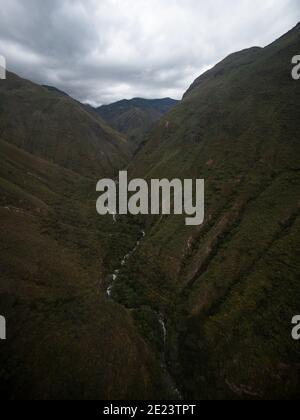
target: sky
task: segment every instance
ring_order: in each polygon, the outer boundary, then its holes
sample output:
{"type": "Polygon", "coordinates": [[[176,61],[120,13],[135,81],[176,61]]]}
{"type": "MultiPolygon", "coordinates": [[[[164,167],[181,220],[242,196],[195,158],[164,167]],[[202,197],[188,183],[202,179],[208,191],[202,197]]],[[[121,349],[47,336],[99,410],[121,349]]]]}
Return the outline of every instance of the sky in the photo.
{"type": "Polygon", "coordinates": [[[96,106],[134,97],[155,98],[170,97],[180,99],[194,79],[232,52],[254,46],[266,46],[300,22],[300,0],[116,0],[0,0],[0,54],[6,58],[8,70],[37,83],[55,86],[80,101],[96,106]]]}

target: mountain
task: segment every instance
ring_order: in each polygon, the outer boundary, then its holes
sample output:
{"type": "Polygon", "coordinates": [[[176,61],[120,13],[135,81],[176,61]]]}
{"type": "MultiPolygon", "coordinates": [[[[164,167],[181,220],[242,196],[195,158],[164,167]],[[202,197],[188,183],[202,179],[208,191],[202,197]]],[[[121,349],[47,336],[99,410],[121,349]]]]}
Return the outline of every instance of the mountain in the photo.
{"type": "Polygon", "coordinates": [[[97,113],[112,127],[118,131],[126,135],[135,148],[143,141],[145,136],[159,119],[166,113],[176,105],[177,105],[178,101],[169,98],[153,100],[149,100],[140,98],[135,98],[131,100],[124,100],[108,105],[104,105],[97,109],[97,113]]]}
{"type": "Polygon", "coordinates": [[[8,80],[0,80],[0,233],[1,239],[0,314],[7,319],[7,340],[0,343],[0,390],[3,399],[128,399],[167,398],[170,394],[161,368],[159,355],[153,351],[139,332],[131,312],[109,300],[106,295],[107,284],[115,267],[136,241],[141,229],[124,220],[116,226],[110,216],[100,218],[96,212],[96,183],[101,176],[110,176],[126,164],[129,155],[125,138],[86,112],[73,100],[55,92],[50,93],[44,88],[9,73],[8,80]]]}
{"type": "Polygon", "coordinates": [[[0,139],[0,222],[1,248],[0,308],[7,321],[7,341],[1,342],[0,361],[0,388],[3,399],[129,399],[166,396],[158,362],[135,328],[131,315],[123,308],[107,300],[104,287],[105,273],[104,261],[107,256],[112,240],[118,240],[119,248],[115,250],[117,259],[126,252],[125,242],[119,232],[115,232],[111,218],[97,218],[95,210],[95,185],[90,180],[35,156],[0,139]]]}
{"type": "Polygon", "coordinates": [[[43,87],[49,91],[49,92],[67,97],[75,102],[86,111],[89,113],[91,113],[94,118],[96,117],[101,120],[101,125],[105,124],[105,123],[100,117],[97,113],[97,109],[88,104],[80,103],[82,102],[77,101],[65,92],[53,86],[47,85],[42,85],[42,87],[43,87]]]}
{"type": "Polygon", "coordinates": [[[146,143],[130,164],[131,177],[144,178],[205,178],[205,224],[197,227],[186,227],[182,216],[147,218],[147,236],[137,256],[115,285],[113,293],[116,300],[130,308],[134,299],[135,305],[159,308],[167,320],[169,366],[185,397],[193,399],[244,398],[298,398],[300,386],[299,362],[300,352],[298,344],[291,339],[291,320],[299,312],[300,290],[299,276],[300,226],[300,168],[299,164],[300,148],[299,135],[300,83],[291,78],[291,58],[299,53],[300,24],[275,42],[264,48],[252,48],[231,55],[196,80],[188,90],[182,102],[161,119],[153,129],[146,143]]]}
{"type": "Polygon", "coordinates": [[[9,72],[5,81],[0,84],[0,135],[2,140],[12,143],[28,152],[86,176],[92,176],[98,179],[103,175],[113,175],[119,167],[125,166],[130,156],[130,148],[124,136],[112,129],[97,117],[88,112],[77,102],[68,96],[54,90],[50,91],[45,88],[23,79],[9,72]]]}
{"type": "Polygon", "coordinates": [[[299,103],[300,83],[291,78],[291,58],[299,53],[300,24],[265,49],[256,47],[233,54],[197,79],[187,91],[182,101],[163,116],[143,139],[139,150],[132,159],[126,139],[69,97],[26,81],[12,74],[0,82],[0,228],[1,242],[0,313],[7,319],[7,340],[0,344],[0,390],[3,399],[82,399],[175,400],[181,393],[184,399],[298,399],[300,386],[299,345],[291,337],[291,319],[299,313],[300,290],[299,275],[300,230],[299,103]],[[205,178],[205,222],[202,226],[186,227],[184,221],[185,216],[117,217],[116,224],[111,216],[98,217],[95,210],[96,199],[95,183],[101,176],[110,177],[129,163],[130,177],[153,178],[205,178]],[[106,291],[114,279],[110,300],[106,291]]]}

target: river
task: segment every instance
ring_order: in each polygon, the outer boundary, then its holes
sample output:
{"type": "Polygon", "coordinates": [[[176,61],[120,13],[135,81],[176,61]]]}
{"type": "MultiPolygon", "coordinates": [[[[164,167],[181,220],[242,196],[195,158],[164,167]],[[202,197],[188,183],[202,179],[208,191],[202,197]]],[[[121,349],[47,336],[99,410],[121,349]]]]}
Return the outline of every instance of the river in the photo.
{"type": "MultiPolygon", "coordinates": [[[[167,329],[165,320],[163,314],[159,312],[153,311],[157,317],[161,330],[163,337],[163,350],[161,358],[162,358],[161,366],[165,376],[166,381],[170,389],[176,397],[177,399],[182,400],[182,396],[176,385],[174,380],[168,370],[167,363],[167,329]]],[[[109,299],[113,299],[112,295],[114,284],[118,279],[121,269],[125,267],[129,260],[136,252],[140,246],[143,240],[146,236],[146,232],[141,230],[141,235],[134,247],[131,251],[124,256],[120,263],[120,267],[115,270],[111,276],[111,282],[107,289],[107,296],[109,299]]],[[[116,222],[115,217],[113,222],[116,222]]]]}

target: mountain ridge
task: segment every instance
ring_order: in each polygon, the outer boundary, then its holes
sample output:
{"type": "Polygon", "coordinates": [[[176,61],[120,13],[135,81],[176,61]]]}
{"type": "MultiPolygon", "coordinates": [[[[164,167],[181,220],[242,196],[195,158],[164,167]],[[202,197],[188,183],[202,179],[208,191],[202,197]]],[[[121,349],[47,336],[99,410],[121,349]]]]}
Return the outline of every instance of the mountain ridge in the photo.
{"type": "Polygon", "coordinates": [[[139,260],[124,275],[122,285],[116,284],[114,294],[119,301],[130,307],[131,301],[126,297],[136,290],[143,291],[139,299],[142,305],[162,307],[168,320],[169,340],[169,357],[177,383],[183,383],[183,394],[193,399],[296,398],[299,393],[300,377],[297,362],[300,356],[298,348],[290,337],[290,323],[293,316],[299,309],[300,291],[298,279],[300,268],[297,256],[300,248],[299,166],[300,146],[299,139],[300,123],[299,116],[300,84],[291,78],[291,58],[299,53],[300,37],[300,24],[264,49],[253,48],[231,55],[196,80],[188,90],[182,102],[161,119],[152,130],[143,147],[130,163],[129,170],[132,178],[155,179],[205,179],[206,223],[196,228],[185,228],[182,217],[161,217],[148,220],[148,234],[140,250],[139,260]]]}
{"type": "Polygon", "coordinates": [[[131,154],[130,148],[125,137],[111,128],[97,116],[92,114],[71,97],[53,91],[49,92],[46,88],[7,72],[7,79],[0,84],[0,131],[2,139],[10,142],[30,152],[87,176],[87,175],[100,177],[104,173],[113,175],[117,169],[127,163],[131,154]]]}
{"type": "Polygon", "coordinates": [[[122,100],[109,105],[104,105],[98,108],[96,111],[107,123],[120,132],[125,134],[135,149],[139,147],[140,144],[156,122],[166,113],[180,102],[169,98],[155,99],[134,98],[130,100],[122,100]]]}

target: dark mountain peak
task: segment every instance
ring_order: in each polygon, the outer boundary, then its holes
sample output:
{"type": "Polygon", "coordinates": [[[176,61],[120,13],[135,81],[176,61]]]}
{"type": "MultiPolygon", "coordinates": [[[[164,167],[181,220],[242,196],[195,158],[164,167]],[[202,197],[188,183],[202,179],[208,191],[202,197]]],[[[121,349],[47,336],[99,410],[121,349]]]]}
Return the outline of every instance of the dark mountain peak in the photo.
{"type": "Polygon", "coordinates": [[[299,52],[300,32],[300,22],[288,32],[272,43],[264,48],[254,47],[242,50],[229,55],[215,66],[196,79],[185,94],[183,98],[185,99],[195,92],[204,83],[211,81],[219,77],[223,77],[236,70],[239,71],[243,71],[248,66],[253,64],[261,58],[266,62],[266,60],[270,60],[273,55],[274,59],[274,64],[278,67],[284,65],[285,58],[281,57],[281,62],[274,56],[281,52],[286,55],[287,62],[289,63],[292,56],[299,52]]]}
{"type": "Polygon", "coordinates": [[[148,99],[137,97],[130,99],[124,99],[111,104],[104,105],[98,108],[99,109],[115,108],[125,106],[131,107],[148,108],[146,109],[152,108],[159,109],[159,110],[163,107],[168,106],[172,107],[178,103],[178,101],[171,98],[153,99],[148,99]]]}
{"type": "Polygon", "coordinates": [[[184,95],[184,99],[192,92],[209,79],[213,79],[219,76],[223,76],[225,73],[237,68],[248,65],[254,62],[257,58],[263,49],[264,48],[258,47],[251,47],[231,54],[229,55],[211,69],[207,71],[197,78],[192,84],[188,90],[184,95]]]}
{"type": "Polygon", "coordinates": [[[4,83],[0,83],[0,125],[1,139],[18,147],[38,157],[48,160],[66,168],[87,176],[98,176],[102,173],[114,173],[116,169],[126,164],[130,155],[130,149],[124,136],[111,128],[96,115],[91,113],[81,104],[56,88],[52,87],[43,87],[32,82],[21,78],[11,72],[7,72],[7,78],[4,83]],[[10,122],[14,114],[14,124],[10,122]]]}
{"type": "Polygon", "coordinates": [[[120,132],[126,134],[133,145],[136,148],[143,139],[145,135],[160,118],[176,105],[180,102],[171,98],[153,99],[138,98],[126,99],[107,105],[101,106],[96,110],[99,116],[111,126],[120,132]]]}

